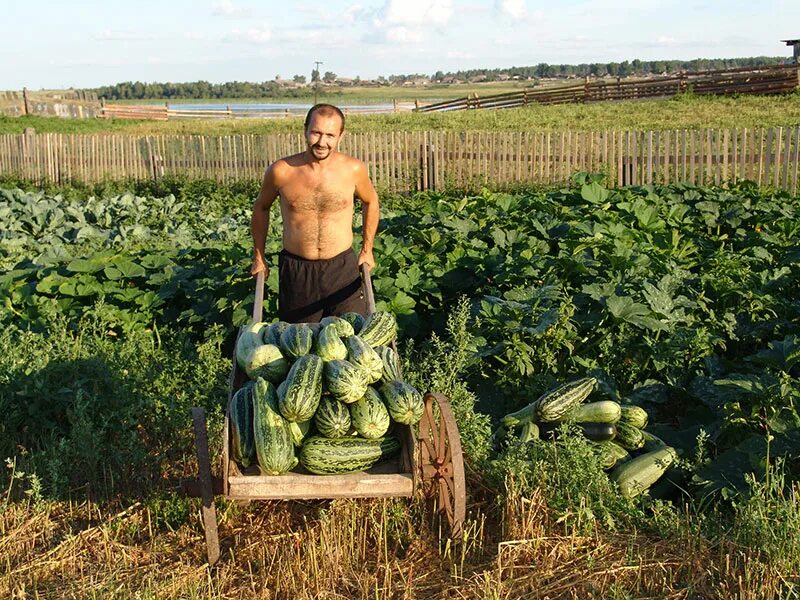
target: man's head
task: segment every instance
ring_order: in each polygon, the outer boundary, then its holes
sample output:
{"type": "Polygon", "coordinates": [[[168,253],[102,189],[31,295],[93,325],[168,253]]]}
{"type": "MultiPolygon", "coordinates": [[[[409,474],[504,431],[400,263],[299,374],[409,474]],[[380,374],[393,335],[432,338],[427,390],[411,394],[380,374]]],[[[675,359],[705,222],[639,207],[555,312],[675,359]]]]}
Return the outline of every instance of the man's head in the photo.
{"type": "Polygon", "coordinates": [[[344,115],[340,109],[330,104],[317,104],[311,108],[307,114],[305,122],[305,135],[310,153],[317,160],[323,160],[329,157],[332,152],[336,150],[344,130],[344,115]]]}
{"type": "Polygon", "coordinates": [[[304,124],[304,128],[307,132],[310,124],[311,124],[312,118],[316,115],[327,117],[338,117],[340,121],[340,134],[343,133],[345,126],[345,115],[339,108],[333,105],[325,103],[318,103],[310,108],[306,116],[304,124]]]}

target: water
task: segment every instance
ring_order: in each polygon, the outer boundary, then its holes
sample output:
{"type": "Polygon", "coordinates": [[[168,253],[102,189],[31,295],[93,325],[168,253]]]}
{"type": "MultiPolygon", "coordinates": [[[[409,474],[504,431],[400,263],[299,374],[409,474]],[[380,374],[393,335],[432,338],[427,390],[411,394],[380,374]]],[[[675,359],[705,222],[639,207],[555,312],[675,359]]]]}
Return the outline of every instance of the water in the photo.
{"type": "MultiPolygon", "coordinates": [[[[169,103],[167,108],[175,110],[224,110],[229,109],[235,112],[284,112],[288,111],[306,113],[311,107],[313,103],[196,103],[169,103]]],[[[350,111],[381,112],[393,110],[394,104],[348,104],[337,105],[340,109],[350,111]]]]}

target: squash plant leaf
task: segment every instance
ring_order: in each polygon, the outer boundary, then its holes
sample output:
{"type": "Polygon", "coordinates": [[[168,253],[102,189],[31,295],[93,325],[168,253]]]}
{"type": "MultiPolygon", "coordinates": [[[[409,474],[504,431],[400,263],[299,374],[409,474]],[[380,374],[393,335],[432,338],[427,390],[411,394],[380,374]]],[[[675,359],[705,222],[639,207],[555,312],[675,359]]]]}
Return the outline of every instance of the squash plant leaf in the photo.
{"type": "Polygon", "coordinates": [[[615,293],[606,299],[606,305],[609,311],[615,319],[629,323],[641,328],[648,329],[654,331],[666,331],[667,329],[665,325],[653,317],[650,309],[643,304],[634,302],[629,296],[617,296],[615,293]]]}
{"type": "Polygon", "coordinates": [[[582,185],[581,190],[581,197],[586,201],[593,204],[603,204],[609,198],[609,191],[597,182],[594,182],[582,185]]]}

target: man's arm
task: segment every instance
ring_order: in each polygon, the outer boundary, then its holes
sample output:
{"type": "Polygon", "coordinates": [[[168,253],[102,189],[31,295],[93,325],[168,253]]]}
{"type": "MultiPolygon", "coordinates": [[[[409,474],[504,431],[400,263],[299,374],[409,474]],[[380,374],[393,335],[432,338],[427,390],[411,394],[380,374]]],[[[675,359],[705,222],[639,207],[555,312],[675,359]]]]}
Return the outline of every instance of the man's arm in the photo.
{"type": "Polygon", "coordinates": [[[250,274],[254,276],[263,271],[266,278],[269,274],[269,269],[264,256],[267,232],[269,227],[269,211],[279,192],[275,179],[275,163],[265,171],[260,191],[254,204],[251,220],[251,231],[254,243],[254,256],[250,274]]]}
{"type": "Polygon", "coordinates": [[[362,245],[358,260],[358,264],[366,263],[371,271],[375,264],[373,252],[374,242],[378,227],[380,215],[380,211],[378,195],[370,179],[366,165],[359,161],[357,169],[355,195],[362,201],[362,245]]]}

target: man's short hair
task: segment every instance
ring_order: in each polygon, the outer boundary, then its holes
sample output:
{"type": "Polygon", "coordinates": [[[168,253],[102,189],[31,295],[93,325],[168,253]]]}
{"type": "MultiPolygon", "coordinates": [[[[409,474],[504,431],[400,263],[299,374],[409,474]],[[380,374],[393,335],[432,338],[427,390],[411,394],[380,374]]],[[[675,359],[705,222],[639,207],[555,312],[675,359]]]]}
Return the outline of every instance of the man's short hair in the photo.
{"type": "Polygon", "coordinates": [[[328,117],[336,115],[340,118],[341,124],[340,133],[344,131],[345,123],[345,116],[341,109],[333,105],[325,103],[318,103],[311,107],[306,116],[304,124],[304,130],[308,130],[309,125],[314,114],[317,113],[321,116],[328,117]]]}

